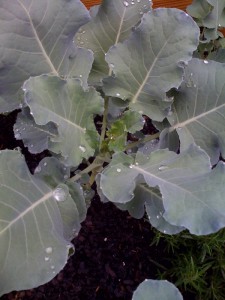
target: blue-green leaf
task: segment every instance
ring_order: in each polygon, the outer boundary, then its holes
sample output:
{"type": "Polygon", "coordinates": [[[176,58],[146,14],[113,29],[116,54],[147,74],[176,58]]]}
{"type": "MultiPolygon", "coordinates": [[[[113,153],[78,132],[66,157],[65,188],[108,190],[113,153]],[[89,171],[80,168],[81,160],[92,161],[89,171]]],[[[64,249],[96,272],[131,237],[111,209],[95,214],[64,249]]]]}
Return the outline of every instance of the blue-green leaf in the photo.
{"type": "Polygon", "coordinates": [[[128,99],[130,103],[130,107],[135,110],[152,118],[153,120],[162,121],[166,114],[166,109],[170,106],[171,102],[166,95],[167,91],[174,87],[178,87],[182,81],[183,68],[178,63],[190,61],[193,51],[196,49],[199,42],[199,28],[192,18],[182,11],[175,9],[166,9],[162,8],[151,11],[143,15],[141,23],[125,42],[113,46],[106,55],[106,60],[113,68],[113,76],[104,80],[104,90],[107,95],[116,97],[117,94],[124,100],[128,99]]]}
{"type": "Polygon", "coordinates": [[[132,300],[183,300],[183,298],[181,294],[177,288],[171,283],[166,280],[152,280],[148,279],[150,280],[146,280],[140,284],[136,290],[133,295],[132,300]]]}

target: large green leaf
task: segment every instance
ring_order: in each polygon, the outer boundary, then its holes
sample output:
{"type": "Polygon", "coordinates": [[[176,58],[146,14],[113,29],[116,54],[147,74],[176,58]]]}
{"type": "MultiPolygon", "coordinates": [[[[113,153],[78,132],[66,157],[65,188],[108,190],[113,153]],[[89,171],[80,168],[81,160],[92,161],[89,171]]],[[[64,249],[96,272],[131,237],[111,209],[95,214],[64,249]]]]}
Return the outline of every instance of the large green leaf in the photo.
{"type": "MultiPolygon", "coordinates": [[[[15,290],[28,289],[36,287],[49,281],[64,267],[67,261],[69,253],[74,246],[69,242],[80,227],[79,220],[79,211],[76,205],[76,199],[72,199],[69,193],[69,189],[65,184],[61,184],[52,188],[41,180],[36,177],[31,175],[22,156],[16,151],[8,151],[6,150],[1,152],[0,157],[0,253],[0,295],[15,290]]],[[[83,196],[76,192],[76,196],[79,203],[83,196]]]]}
{"type": "Polygon", "coordinates": [[[188,7],[187,5],[187,10],[188,14],[189,14],[193,17],[200,20],[205,18],[210,12],[212,7],[211,6],[207,1],[208,0],[193,0],[193,1],[188,7]]]}
{"type": "Polygon", "coordinates": [[[210,156],[212,164],[218,163],[217,162],[221,153],[224,158],[225,156],[225,87],[224,83],[225,73],[225,65],[214,61],[206,61],[195,59],[193,59],[188,65],[185,71],[185,76],[184,81],[181,86],[178,93],[175,97],[174,105],[173,109],[174,113],[169,119],[172,125],[171,131],[172,130],[176,129],[180,138],[181,146],[181,150],[186,149],[190,144],[194,142],[206,151],[210,156]]]}
{"type": "Polygon", "coordinates": [[[207,0],[207,1],[213,8],[208,15],[204,18],[202,22],[205,27],[210,28],[214,28],[221,27],[219,26],[225,27],[225,0],[207,0]]]}
{"type": "Polygon", "coordinates": [[[112,47],[106,55],[106,59],[108,63],[114,66],[113,70],[114,76],[108,78],[104,80],[104,90],[107,95],[117,97],[118,95],[123,99],[129,99],[131,108],[137,111],[143,112],[154,120],[161,121],[165,115],[165,109],[169,106],[171,101],[166,96],[166,92],[173,87],[179,87],[182,80],[183,69],[178,63],[189,61],[199,42],[199,28],[192,18],[182,11],[175,9],[165,9],[164,8],[154,10],[144,14],[141,23],[125,42],[112,47]]]}
{"type": "Polygon", "coordinates": [[[73,0],[69,1],[63,0],[40,0],[36,1],[28,0],[1,0],[0,3],[0,98],[0,112],[9,111],[19,107],[20,99],[21,87],[24,81],[33,76],[49,73],[56,75],[72,76],[75,77],[82,76],[87,78],[89,72],[93,61],[93,55],[89,50],[77,48],[73,42],[73,38],[79,27],[87,22],[90,18],[87,10],[83,4],[78,0],[73,0]]]}
{"type": "Polygon", "coordinates": [[[175,234],[180,232],[185,229],[182,227],[172,225],[167,222],[163,216],[165,210],[164,209],[163,204],[162,197],[158,189],[149,187],[147,184],[139,183],[136,187],[134,191],[134,197],[129,202],[123,203],[115,203],[117,207],[123,210],[127,210],[132,217],[137,218],[143,218],[145,211],[145,207],[148,217],[149,221],[153,227],[157,228],[157,229],[165,234],[175,234]]]}
{"type": "Polygon", "coordinates": [[[205,41],[204,39],[203,44],[204,42],[217,39],[221,34],[218,30],[219,28],[224,27],[225,27],[225,0],[194,0],[192,4],[187,7],[187,11],[192,17],[196,18],[199,25],[205,27],[204,31],[204,35],[205,41]]]}
{"type": "Polygon", "coordinates": [[[94,53],[94,62],[92,71],[90,75],[90,82],[95,83],[99,83],[102,79],[108,75],[110,71],[108,65],[105,60],[105,55],[111,46],[125,40],[131,32],[133,27],[140,21],[142,14],[151,9],[150,0],[135,1],[131,0],[123,1],[125,0],[118,0],[114,1],[110,0],[103,0],[101,6],[95,10],[95,13],[91,21],[83,26],[76,35],[76,41],[79,46],[91,49],[94,53]]]}
{"type": "Polygon", "coordinates": [[[56,125],[55,124],[51,122],[43,126],[37,125],[29,111],[29,107],[25,107],[20,113],[18,113],[16,122],[14,126],[14,133],[15,137],[18,141],[22,139],[24,144],[28,149],[30,153],[35,153],[33,154],[39,153],[45,150],[46,149],[48,149],[49,145],[50,138],[56,138],[58,134],[56,125]]]}
{"type": "Polygon", "coordinates": [[[142,282],[135,291],[133,295],[132,300],[182,300],[183,298],[181,294],[177,288],[171,283],[166,280],[150,280],[150,279],[142,282]]]}
{"type": "Polygon", "coordinates": [[[82,161],[82,158],[88,158],[94,154],[94,150],[98,145],[98,139],[99,137],[94,124],[93,117],[94,114],[101,114],[103,109],[103,100],[99,94],[94,88],[90,88],[88,91],[84,91],[80,84],[79,80],[73,79],[63,80],[57,77],[53,76],[42,75],[42,76],[31,78],[24,84],[25,94],[25,99],[27,104],[30,108],[36,123],[39,125],[44,125],[51,121],[58,125],[58,137],[52,138],[49,147],[49,149],[56,153],[61,153],[65,158],[66,164],[76,166],[82,161]]]}
{"type": "Polygon", "coordinates": [[[152,153],[148,156],[138,153],[135,160],[131,157],[123,153],[119,153],[113,157],[112,161],[109,165],[103,172],[101,176],[100,186],[104,195],[112,202],[126,203],[133,199],[136,183],[145,182],[150,187],[159,187],[163,202],[163,206],[165,211],[162,215],[170,224],[187,228],[191,233],[199,235],[212,233],[225,226],[225,204],[223,197],[225,190],[224,179],[225,181],[225,165],[221,162],[213,171],[211,168],[208,155],[197,146],[191,145],[187,150],[178,155],[167,150],[159,150],[152,153]]]}

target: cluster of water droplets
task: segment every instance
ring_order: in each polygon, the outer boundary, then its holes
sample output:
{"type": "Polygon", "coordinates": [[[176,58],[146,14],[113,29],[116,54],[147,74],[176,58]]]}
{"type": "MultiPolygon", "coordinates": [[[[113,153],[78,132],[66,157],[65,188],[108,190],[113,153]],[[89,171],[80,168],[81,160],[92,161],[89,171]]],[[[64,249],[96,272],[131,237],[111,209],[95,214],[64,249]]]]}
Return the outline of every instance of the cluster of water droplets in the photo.
{"type": "Polygon", "coordinates": [[[85,34],[86,34],[86,31],[81,27],[80,27],[76,35],[76,40],[77,46],[81,47],[88,46],[88,40],[85,34]]]}
{"type": "MultiPolygon", "coordinates": [[[[125,0],[124,2],[123,0],[123,5],[127,8],[134,6],[136,4],[138,4],[140,6],[138,10],[141,15],[148,11],[149,7],[149,5],[146,4],[142,5],[143,2],[147,3],[145,1],[141,0],[125,0]]],[[[149,0],[150,5],[151,8],[152,1],[149,0]]]]}
{"type": "MultiPolygon", "coordinates": [[[[53,248],[52,247],[49,247],[45,248],[45,256],[44,258],[45,262],[49,262],[50,263],[52,261],[51,256],[53,252],[53,248]]],[[[50,268],[53,274],[55,274],[55,267],[52,263],[50,266],[50,268]]]]}

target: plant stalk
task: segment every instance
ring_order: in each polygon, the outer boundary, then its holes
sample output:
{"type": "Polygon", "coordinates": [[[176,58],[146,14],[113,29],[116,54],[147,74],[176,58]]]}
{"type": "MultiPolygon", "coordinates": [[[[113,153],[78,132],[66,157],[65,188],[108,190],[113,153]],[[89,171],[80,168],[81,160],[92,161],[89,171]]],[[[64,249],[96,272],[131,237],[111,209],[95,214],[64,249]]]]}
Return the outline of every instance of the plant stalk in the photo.
{"type": "Polygon", "coordinates": [[[159,137],[160,133],[159,131],[158,133],[157,133],[153,135],[148,136],[142,139],[132,143],[130,143],[126,146],[125,151],[126,151],[140,145],[155,139],[159,137]]]}
{"type": "Polygon", "coordinates": [[[109,97],[105,97],[104,109],[103,120],[101,132],[99,147],[99,151],[101,150],[102,144],[104,140],[106,132],[107,126],[107,119],[108,111],[109,101],[109,97]]]}

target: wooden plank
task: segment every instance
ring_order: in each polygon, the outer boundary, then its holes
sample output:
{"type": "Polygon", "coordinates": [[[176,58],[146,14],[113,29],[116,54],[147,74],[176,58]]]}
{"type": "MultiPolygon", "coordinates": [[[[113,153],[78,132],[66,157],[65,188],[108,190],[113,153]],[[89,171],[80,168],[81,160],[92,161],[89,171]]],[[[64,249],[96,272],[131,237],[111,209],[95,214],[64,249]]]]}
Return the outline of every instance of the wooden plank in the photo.
{"type": "MultiPolygon", "coordinates": [[[[159,7],[174,7],[185,10],[188,4],[192,3],[192,0],[182,0],[184,1],[178,0],[154,0],[153,3],[154,8],[159,7]]],[[[82,0],[82,1],[88,9],[89,8],[91,7],[91,6],[99,4],[102,1],[98,0],[82,0]]],[[[110,0],[112,1],[114,0],[110,0]]]]}

